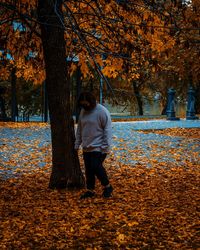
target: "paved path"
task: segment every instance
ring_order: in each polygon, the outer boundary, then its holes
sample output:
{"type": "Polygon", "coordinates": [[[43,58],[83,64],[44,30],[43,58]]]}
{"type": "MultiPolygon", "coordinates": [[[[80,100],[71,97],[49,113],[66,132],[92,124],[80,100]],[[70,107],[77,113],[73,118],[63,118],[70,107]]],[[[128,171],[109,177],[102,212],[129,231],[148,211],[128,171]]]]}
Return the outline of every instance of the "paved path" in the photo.
{"type": "MultiPolygon", "coordinates": [[[[117,159],[122,163],[128,164],[133,166],[137,164],[145,164],[149,166],[156,162],[160,164],[166,163],[178,165],[199,164],[200,162],[200,138],[196,139],[189,139],[182,137],[173,137],[165,135],[160,135],[152,132],[150,133],[143,133],[138,130],[171,128],[174,127],[191,128],[195,127],[200,128],[200,120],[190,121],[183,120],[177,121],[155,120],[149,121],[117,122],[113,122],[113,151],[117,159]]],[[[49,127],[36,127],[24,128],[4,128],[0,127],[0,176],[8,176],[16,175],[21,166],[27,166],[27,170],[32,165],[43,167],[47,158],[50,154],[50,131],[49,127]]]]}
{"type": "Polygon", "coordinates": [[[174,128],[178,127],[183,128],[200,128],[200,119],[198,120],[190,120],[182,119],[175,121],[169,121],[164,119],[160,119],[156,120],[156,119],[154,120],[140,121],[122,122],[115,122],[115,124],[121,124],[120,126],[122,127],[127,124],[129,127],[130,125],[132,129],[137,130],[156,129],[174,128]]]}
{"type": "Polygon", "coordinates": [[[171,136],[157,134],[152,131],[151,133],[143,133],[138,130],[146,130],[170,128],[174,128],[178,127],[185,128],[200,128],[200,120],[190,121],[183,120],[179,121],[153,120],[151,121],[127,122],[118,122],[114,123],[113,129],[114,139],[114,147],[113,149],[117,158],[123,163],[131,165],[140,164],[145,164],[151,166],[153,162],[163,163],[167,163],[177,165],[186,165],[187,161],[196,164],[200,163],[200,138],[196,139],[190,139],[182,137],[175,136],[171,137],[171,136]]]}

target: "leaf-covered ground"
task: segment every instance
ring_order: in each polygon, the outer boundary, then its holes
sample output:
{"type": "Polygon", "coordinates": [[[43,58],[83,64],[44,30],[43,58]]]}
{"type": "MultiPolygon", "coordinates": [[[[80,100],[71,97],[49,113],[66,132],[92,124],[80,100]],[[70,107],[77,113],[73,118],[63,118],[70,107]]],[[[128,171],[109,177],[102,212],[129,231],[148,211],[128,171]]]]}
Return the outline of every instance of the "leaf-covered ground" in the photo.
{"type": "MultiPolygon", "coordinates": [[[[198,146],[199,138],[199,129],[185,129],[181,136],[179,129],[162,130],[162,134],[173,139],[177,136],[182,138],[185,142],[193,143],[193,157],[187,161],[158,161],[155,156],[150,155],[151,166],[142,163],[139,159],[136,164],[125,164],[123,159],[119,158],[117,152],[127,151],[130,158],[139,157],[136,155],[141,153],[138,148],[132,149],[126,139],[116,133],[118,128],[114,130],[117,136],[113,141],[122,140],[115,144],[114,150],[106,160],[105,165],[114,188],[113,198],[105,199],[101,196],[102,190],[98,181],[96,189],[97,193],[95,198],[83,201],[78,199],[83,190],[67,191],[54,191],[47,189],[51,165],[51,150],[49,138],[49,127],[44,124],[4,124],[0,129],[2,133],[0,170],[2,170],[2,177],[0,183],[0,249],[81,249],[93,250],[103,249],[179,249],[184,250],[199,249],[200,225],[200,171],[198,146]],[[6,167],[11,172],[5,172],[6,167]],[[192,139],[193,134],[198,136],[192,139]],[[5,174],[8,178],[3,178],[5,174]]],[[[158,149],[165,160],[169,153],[164,146],[158,149]]],[[[188,147],[176,147],[176,153],[183,153],[187,154],[188,147]]],[[[151,131],[151,133],[160,133],[160,131],[151,131]]],[[[158,150],[154,145],[151,150],[158,150]]],[[[80,154],[81,164],[83,165],[82,158],[80,154]]]]}
{"type": "Polygon", "coordinates": [[[178,136],[187,138],[191,139],[189,138],[198,138],[199,140],[200,136],[200,129],[194,128],[186,129],[188,128],[175,128],[177,129],[171,128],[167,128],[169,129],[159,130],[144,130],[140,132],[145,133],[153,133],[151,132],[158,134],[166,135],[171,136],[178,136]]]}
{"type": "MultiPolygon", "coordinates": [[[[199,135],[200,128],[194,128],[190,129],[178,128],[160,130],[148,130],[150,129],[143,130],[139,130],[139,127],[144,127],[143,124],[139,123],[138,122],[139,126],[133,122],[134,123],[120,123],[114,123],[113,128],[113,132],[114,136],[113,141],[113,151],[116,157],[121,163],[132,166],[136,164],[141,164],[144,166],[153,167],[157,164],[165,166],[175,165],[176,166],[187,166],[197,164],[199,164],[200,160],[200,137],[196,137],[199,135]]],[[[158,123],[158,127],[164,125],[159,123],[158,123]]],[[[149,128],[149,125],[145,128],[149,128]]]]}

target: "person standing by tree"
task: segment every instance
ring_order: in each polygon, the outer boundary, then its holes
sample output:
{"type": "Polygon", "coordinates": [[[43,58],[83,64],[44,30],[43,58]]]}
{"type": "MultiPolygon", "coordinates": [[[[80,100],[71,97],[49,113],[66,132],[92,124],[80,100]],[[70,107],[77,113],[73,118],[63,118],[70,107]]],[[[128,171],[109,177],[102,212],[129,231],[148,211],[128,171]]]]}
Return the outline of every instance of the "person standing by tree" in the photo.
{"type": "Polygon", "coordinates": [[[84,164],[85,165],[86,181],[87,191],[79,197],[82,199],[93,197],[95,196],[95,177],[97,177],[101,183],[104,188],[103,191],[103,197],[108,198],[112,196],[113,188],[109,181],[105,168],[103,167],[103,163],[106,157],[109,152],[111,145],[111,139],[112,135],[111,130],[111,119],[109,111],[102,105],[97,103],[94,95],[90,92],[82,92],[79,97],[78,104],[81,108],[76,135],[75,148],[77,151],[82,143],[84,164]]]}

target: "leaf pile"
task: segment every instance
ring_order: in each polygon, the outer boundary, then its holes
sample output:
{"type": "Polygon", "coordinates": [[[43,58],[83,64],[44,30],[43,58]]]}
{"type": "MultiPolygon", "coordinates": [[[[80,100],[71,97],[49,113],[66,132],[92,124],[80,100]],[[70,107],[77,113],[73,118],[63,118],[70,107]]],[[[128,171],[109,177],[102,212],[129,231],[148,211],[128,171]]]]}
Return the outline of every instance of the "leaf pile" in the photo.
{"type": "Polygon", "coordinates": [[[0,128],[19,128],[21,129],[29,127],[41,127],[39,128],[43,127],[47,127],[50,126],[46,123],[38,122],[0,122],[0,128]]]}
{"type": "MultiPolygon", "coordinates": [[[[109,199],[102,198],[102,188],[97,181],[95,199],[80,200],[79,196],[85,190],[63,191],[47,189],[51,167],[51,150],[49,144],[43,144],[35,138],[30,156],[26,155],[26,165],[21,156],[20,175],[16,178],[2,179],[0,183],[0,249],[70,249],[84,250],[129,249],[179,249],[183,250],[198,249],[199,245],[199,223],[200,201],[199,197],[200,189],[200,165],[195,162],[178,166],[172,163],[158,162],[151,158],[152,168],[148,167],[144,164],[126,165],[119,161],[113,153],[105,160],[105,165],[114,189],[113,197],[109,199]],[[44,167],[38,166],[46,150],[44,167]]],[[[19,150],[30,150],[29,145],[23,141],[16,140],[15,147],[19,146],[19,150]]],[[[13,158],[13,164],[20,164],[20,159],[13,158]]],[[[32,129],[37,131],[46,129],[38,126],[32,129]]],[[[164,147],[162,155],[168,155],[164,147]]],[[[7,147],[12,150],[11,146],[7,141],[7,147]]],[[[84,165],[80,154],[81,165],[84,165]]]]}
{"type": "Polygon", "coordinates": [[[169,129],[159,130],[146,130],[146,131],[144,130],[140,132],[145,133],[150,133],[155,132],[153,133],[159,134],[171,136],[177,136],[189,138],[200,138],[200,128],[189,128],[191,129],[183,128],[167,128],[169,129]]]}
{"type": "Polygon", "coordinates": [[[195,168],[186,169],[178,168],[164,170],[161,168],[151,169],[140,166],[133,168],[126,166],[118,169],[107,160],[106,165],[115,189],[113,198],[106,200],[101,197],[101,189],[98,183],[96,199],[81,201],[79,199],[80,191],[52,191],[47,189],[49,175],[41,170],[34,174],[17,179],[11,179],[1,183],[0,187],[1,189],[0,201],[1,205],[0,244],[1,249],[122,249],[196,249],[198,246],[198,240],[199,226],[198,222],[199,212],[199,182],[200,180],[199,169],[195,168]]]}

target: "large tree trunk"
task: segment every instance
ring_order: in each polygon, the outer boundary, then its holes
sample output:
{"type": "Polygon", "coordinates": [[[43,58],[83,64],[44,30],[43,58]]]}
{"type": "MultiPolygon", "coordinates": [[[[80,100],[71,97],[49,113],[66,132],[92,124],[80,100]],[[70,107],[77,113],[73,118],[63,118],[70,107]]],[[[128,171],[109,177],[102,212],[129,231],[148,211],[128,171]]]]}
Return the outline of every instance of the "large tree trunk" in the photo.
{"type": "Polygon", "coordinates": [[[82,85],[81,72],[80,66],[77,67],[76,80],[76,99],[75,97],[76,102],[75,107],[76,111],[75,109],[76,119],[76,123],[78,123],[79,116],[80,112],[80,108],[77,103],[78,99],[82,89],[82,85]]]}
{"type": "Polygon", "coordinates": [[[62,1],[58,0],[39,0],[38,5],[38,15],[41,23],[42,41],[46,72],[46,82],[49,111],[51,128],[52,146],[52,171],[49,186],[51,188],[78,188],[83,186],[84,182],[83,175],[81,171],[77,153],[74,149],[74,127],[70,105],[70,82],[67,73],[67,69],[64,34],[64,29],[62,25],[63,16],[62,15],[62,1]]]}

